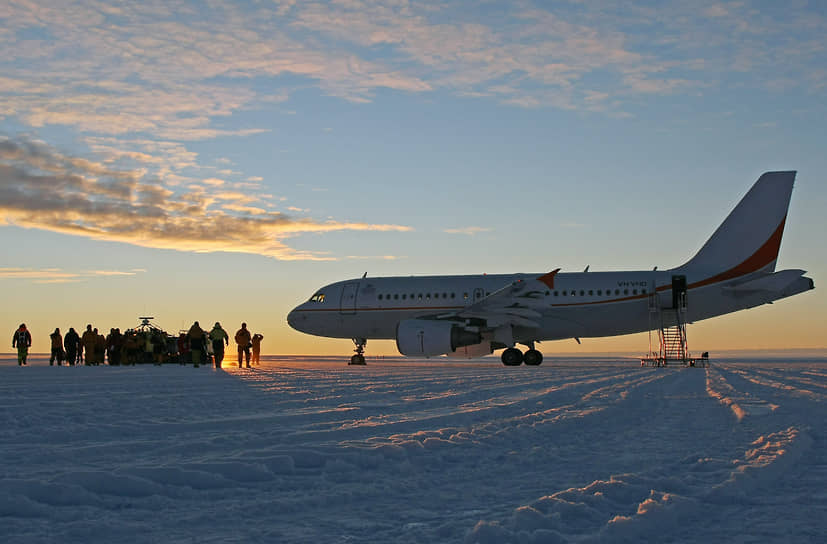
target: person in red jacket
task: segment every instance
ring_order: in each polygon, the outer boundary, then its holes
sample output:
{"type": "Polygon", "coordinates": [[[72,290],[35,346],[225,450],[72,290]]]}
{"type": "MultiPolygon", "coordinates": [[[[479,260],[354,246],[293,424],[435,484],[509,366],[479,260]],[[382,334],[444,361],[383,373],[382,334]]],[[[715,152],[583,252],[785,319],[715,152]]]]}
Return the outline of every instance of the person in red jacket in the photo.
{"type": "Polygon", "coordinates": [[[17,347],[18,355],[18,363],[20,367],[27,364],[26,360],[28,353],[28,349],[31,345],[32,341],[31,333],[27,330],[25,323],[21,323],[20,327],[16,331],[13,336],[12,348],[17,347]]]}

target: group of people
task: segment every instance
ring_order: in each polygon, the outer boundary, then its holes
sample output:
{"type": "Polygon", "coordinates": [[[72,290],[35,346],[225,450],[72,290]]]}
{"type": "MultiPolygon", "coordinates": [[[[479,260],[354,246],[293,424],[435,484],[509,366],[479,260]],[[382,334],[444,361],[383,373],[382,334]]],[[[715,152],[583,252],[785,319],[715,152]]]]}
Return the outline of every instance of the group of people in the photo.
{"type": "MultiPolygon", "coordinates": [[[[99,365],[107,361],[111,365],[146,363],[159,364],[176,361],[183,365],[192,362],[195,367],[212,359],[216,368],[220,368],[224,357],[224,346],[229,344],[229,336],[217,321],[210,332],[205,332],[196,321],[187,333],[181,333],[177,341],[159,329],[129,330],[122,334],[118,328],[112,328],[106,337],[90,324],[81,336],[71,326],[64,336],[58,327],[50,334],[51,348],[49,364],[61,366],[64,361],[69,365],[83,364],[88,365],[99,365]]],[[[260,362],[261,334],[251,334],[243,322],[234,337],[238,351],[238,365],[242,368],[242,360],[246,361],[247,368],[260,362]]],[[[23,322],[13,335],[12,347],[17,349],[19,366],[27,365],[28,351],[32,343],[32,335],[23,322]]]]}
{"type": "MultiPolygon", "coordinates": [[[[82,338],[71,327],[64,338],[57,327],[50,336],[51,344],[50,365],[54,365],[56,361],[59,366],[66,360],[67,364],[73,365],[77,362],[83,363],[83,346],[88,345],[87,352],[87,360],[89,365],[93,359],[92,353],[99,342],[96,328],[93,333],[89,324],[87,334],[85,333],[82,338]]],[[[28,351],[32,343],[32,337],[24,322],[13,334],[12,347],[17,348],[18,358],[18,366],[27,365],[28,351]]],[[[104,344],[106,339],[102,337],[104,344]]]]}
{"type": "MultiPolygon", "coordinates": [[[[225,346],[229,346],[229,336],[217,321],[209,332],[204,331],[197,320],[186,334],[182,333],[179,338],[179,353],[184,354],[188,350],[194,366],[198,365],[208,360],[211,353],[215,368],[221,368],[225,352],[225,346]]],[[[254,364],[259,364],[262,335],[257,333],[253,335],[247,328],[246,323],[242,323],[240,329],[235,333],[234,340],[237,346],[238,360],[238,367],[242,368],[242,361],[246,362],[246,367],[251,369],[251,357],[254,364]]]]}

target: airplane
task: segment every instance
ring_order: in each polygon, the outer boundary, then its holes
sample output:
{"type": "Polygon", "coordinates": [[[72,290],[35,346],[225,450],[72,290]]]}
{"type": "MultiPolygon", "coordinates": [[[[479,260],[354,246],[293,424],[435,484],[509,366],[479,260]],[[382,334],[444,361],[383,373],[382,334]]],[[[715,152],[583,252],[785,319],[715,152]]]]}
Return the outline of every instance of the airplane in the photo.
{"type": "MultiPolygon", "coordinates": [[[[401,355],[416,357],[450,356],[471,358],[488,355],[502,348],[501,360],[506,366],[540,365],[543,358],[535,343],[564,339],[614,336],[652,330],[650,313],[653,303],[661,308],[685,307],[685,322],[694,322],[761,305],[814,289],[814,283],[801,269],[775,270],[796,171],[773,171],[762,175],[697,253],[684,264],[672,269],[607,272],[561,272],[559,267],[546,273],[389,277],[347,279],[324,286],[286,316],[290,327],[311,335],[352,339],[356,348],[350,364],[365,364],[364,349],[368,339],[394,339],[401,355]],[[525,352],[516,347],[518,343],[528,348],[525,352]]],[[[675,319],[674,314],[665,313],[666,319],[675,319]]]]}

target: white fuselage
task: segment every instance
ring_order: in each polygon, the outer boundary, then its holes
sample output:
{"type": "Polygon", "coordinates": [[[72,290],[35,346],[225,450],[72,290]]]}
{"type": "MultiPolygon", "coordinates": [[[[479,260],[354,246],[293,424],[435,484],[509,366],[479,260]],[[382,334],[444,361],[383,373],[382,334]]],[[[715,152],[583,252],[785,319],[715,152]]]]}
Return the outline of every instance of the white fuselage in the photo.
{"type": "MultiPolygon", "coordinates": [[[[313,335],[342,338],[394,339],[399,321],[442,313],[454,313],[481,300],[489,294],[513,282],[537,278],[540,274],[513,274],[509,275],[482,275],[362,278],[333,283],[319,290],[313,299],[298,306],[288,316],[289,325],[298,330],[313,335]]],[[[537,341],[581,337],[611,336],[652,330],[652,307],[667,308],[672,306],[672,271],[638,271],[630,272],[557,273],[552,287],[544,286],[534,307],[542,314],[539,329],[514,327],[514,341],[537,341]]],[[[727,291],[728,280],[703,286],[704,279],[687,275],[686,321],[692,322],[767,303],[789,295],[771,291],[732,293],[727,291]]]]}

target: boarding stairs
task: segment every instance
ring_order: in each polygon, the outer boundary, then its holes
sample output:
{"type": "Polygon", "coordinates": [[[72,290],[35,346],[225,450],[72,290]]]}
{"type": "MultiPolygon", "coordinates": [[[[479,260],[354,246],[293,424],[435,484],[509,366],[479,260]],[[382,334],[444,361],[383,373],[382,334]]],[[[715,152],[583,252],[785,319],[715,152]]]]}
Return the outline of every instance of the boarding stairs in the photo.
{"type": "Polygon", "coordinates": [[[658,331],[659,335],[659,352],[658,357],[662,359],[665,363],[674,361],[686,364],[689,354],[687,342],[685,315],[685,310],[668,308],[669,309],[661,309],[660,327],[658,331]]]}
{"type": "Polygon", "coordinates": [[[678,276],[673,278],[672,294],[672,305],[664,306],[660,295],[655,292],[651,292],[648,297],[649,317],[649,355],[641,359],[641,364],[661,367],[676,364],[686,366],[695,366],[697,360],[705,367],[707,358],[703,357],[699,359],[693,358],[688,348],[686,325],[687,305],[687,293],[685,277],[678,276]],[[653,342],[653,334],[657,330],[657,351],[653,342]]]}

